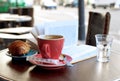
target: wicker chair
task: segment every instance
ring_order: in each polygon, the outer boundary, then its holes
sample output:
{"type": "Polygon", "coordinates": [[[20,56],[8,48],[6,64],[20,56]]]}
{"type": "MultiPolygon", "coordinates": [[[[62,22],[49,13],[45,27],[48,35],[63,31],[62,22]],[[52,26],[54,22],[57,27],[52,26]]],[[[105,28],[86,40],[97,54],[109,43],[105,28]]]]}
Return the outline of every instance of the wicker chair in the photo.
{"type": "Polygon", "coordinates": [[[89,12],[89,18],[88,29],[86,39],[86,44],[89,45],[96,46],[95,35],[96,34],[108,34],[109,33],[109,29],[110,21],[111,16],[109,12],[106,12],[106,14],[104,14],[97,12],[89,12]]]}

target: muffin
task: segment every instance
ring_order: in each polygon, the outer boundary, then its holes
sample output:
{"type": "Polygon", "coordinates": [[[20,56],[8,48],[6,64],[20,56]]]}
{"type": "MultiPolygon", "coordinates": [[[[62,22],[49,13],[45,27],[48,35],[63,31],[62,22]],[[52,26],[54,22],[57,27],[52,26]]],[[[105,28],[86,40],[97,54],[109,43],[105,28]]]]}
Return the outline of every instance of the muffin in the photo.
{"type": "Polygon", "coordinates": [[[8,46],[9,53],[14,56],[21,56],[29,52],[30,50],[30,45],[29,44],[25,42],[20,40],[17,40],[13,42],[8,46]]]}

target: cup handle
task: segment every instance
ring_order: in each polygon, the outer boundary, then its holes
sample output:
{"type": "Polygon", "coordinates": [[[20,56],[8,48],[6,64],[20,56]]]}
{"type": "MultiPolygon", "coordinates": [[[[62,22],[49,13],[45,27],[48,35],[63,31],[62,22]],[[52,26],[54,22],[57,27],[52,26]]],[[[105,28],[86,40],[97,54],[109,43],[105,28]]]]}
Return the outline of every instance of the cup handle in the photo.
{"type": "Polygon", "coordinates": [[[42,56],[44,57],[42,58],[50,58],[51,57],[50,52],[50,45],[49,44],[45,44],[42,46],[42,50],[44,50],[44,52],[42,56]]]}

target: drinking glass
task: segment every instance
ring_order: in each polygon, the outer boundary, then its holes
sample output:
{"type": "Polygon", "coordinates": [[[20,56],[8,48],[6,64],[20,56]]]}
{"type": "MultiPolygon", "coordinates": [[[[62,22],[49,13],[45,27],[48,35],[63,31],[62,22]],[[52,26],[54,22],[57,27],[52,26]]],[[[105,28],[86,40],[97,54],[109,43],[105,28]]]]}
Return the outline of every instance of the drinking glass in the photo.
{"type": "Polygon", "coordinates": [[[98,49],[97,57],[97,61],[102,62],[108,62],[110,58],[108,57],[110,57],[111,47],[113,39],[112,36],[105,34],[96,34],[95,36],[97,49],[98,49]]]}

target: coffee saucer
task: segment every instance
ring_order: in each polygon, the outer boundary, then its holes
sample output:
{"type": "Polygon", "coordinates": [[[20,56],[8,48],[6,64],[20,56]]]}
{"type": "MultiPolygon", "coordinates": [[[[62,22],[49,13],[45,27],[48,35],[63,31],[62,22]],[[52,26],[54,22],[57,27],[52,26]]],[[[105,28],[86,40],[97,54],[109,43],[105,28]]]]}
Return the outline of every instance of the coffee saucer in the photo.
{"type": "Polygon", "coordinates": [[[59,59],[59,62],[57,64],[53,64],[42,62],[38,60],[35,59],[39,59],[42,58],[41,54],[36,54],[34,55],[33,55],[27,58],[27,59],[29,62],[38,66],[40,66],[48,69],[49,67],[49,69],[52,68],[50,69],[56,68],[57,68],[57,69],[66,65],[68,61],[69,62],[73,60],[72,59],[69,55],[63,54],[62,53],[59,59]],[[65,57],[65,61],[64,59],[65,57]],[[67,62],[66,63],[66,61],[67,61],[67,62]]]}

